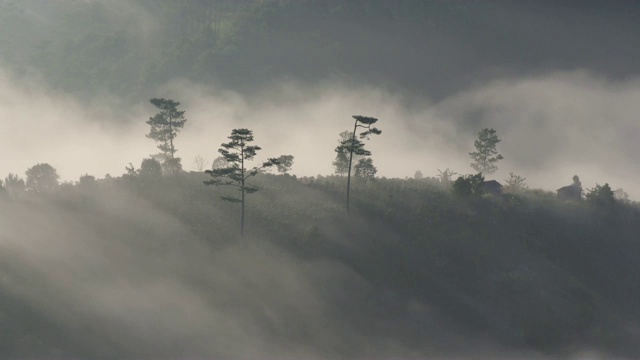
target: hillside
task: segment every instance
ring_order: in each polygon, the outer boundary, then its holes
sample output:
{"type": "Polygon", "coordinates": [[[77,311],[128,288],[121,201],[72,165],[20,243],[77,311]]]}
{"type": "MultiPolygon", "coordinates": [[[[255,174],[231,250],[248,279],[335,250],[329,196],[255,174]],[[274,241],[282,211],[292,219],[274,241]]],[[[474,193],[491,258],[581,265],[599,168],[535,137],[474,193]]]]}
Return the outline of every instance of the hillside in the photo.
{"type": "Polygon", "coordinates": [[[192,173],[175,177],[149,178],[129,176],[61,186],[51,193],[0,199],[1,242],[0,281],[3,329],[14,329],[0,338],[3,357],[183,357],[237,358],[254,356],[321,358],[476,356],[509,358],[513,354],[533,356],[574,354],[585,350],[620,356],[638,357],[637,329],[640,319],[638,276],[640,210],[634,205],[599,206],[585,202],[565,202],[543,192],[461,199],[431,180],[389,179],[355,183],[351,217],[344,213],[344,177],[297,178],[286,175],[261,175],[255,180],[260,190],[248,198],[246,238],[239,238],[238,207],[220,200],[221,190],[203,186],[206,174],[192,173]]]}

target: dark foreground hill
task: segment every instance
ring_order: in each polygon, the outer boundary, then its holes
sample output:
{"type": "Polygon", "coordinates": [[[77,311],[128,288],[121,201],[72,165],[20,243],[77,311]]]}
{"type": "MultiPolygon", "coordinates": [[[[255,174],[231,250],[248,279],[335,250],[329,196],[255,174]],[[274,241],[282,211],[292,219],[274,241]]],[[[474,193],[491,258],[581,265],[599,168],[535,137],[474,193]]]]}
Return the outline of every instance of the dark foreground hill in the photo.
{"type": "Polygon", "coordinates": [[[221,190],[201,185],[206,175],[193,173],[171,178],[125,177],[75,185],[62,185],[54,193],[0,199],[0,349],[2,357],[162,358],[419,358],[460,357],[567,356],[584,351],[637,358],[638,354],[640,247],[640,211],[631,205],[596,206],[585,203],[561,202],[545,192],[460,199],[430,181],[387,179],[355,184],[351,217],[344,215],[344,178],[297,179],[290,176],[261,175],[256,179],[261,190],[248,198],[247,231],[244,239],[239,238],[238,207],[220,200],[221,190]]]}

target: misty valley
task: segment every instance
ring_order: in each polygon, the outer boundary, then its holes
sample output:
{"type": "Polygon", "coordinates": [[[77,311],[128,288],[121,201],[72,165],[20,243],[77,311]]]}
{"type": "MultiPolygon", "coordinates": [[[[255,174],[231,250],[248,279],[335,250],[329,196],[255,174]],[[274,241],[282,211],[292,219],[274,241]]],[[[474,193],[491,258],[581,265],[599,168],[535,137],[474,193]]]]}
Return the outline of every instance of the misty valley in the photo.
{"type": "Polygon", "coordinates": [[[640,48],[632,46],[640,36],[640,6],[631,2],[407,0],[0,0],[0,279],[0,358],[5,359],[588,359],[640,359],[640,169],[637,165],[640,103],[640,48]]]}

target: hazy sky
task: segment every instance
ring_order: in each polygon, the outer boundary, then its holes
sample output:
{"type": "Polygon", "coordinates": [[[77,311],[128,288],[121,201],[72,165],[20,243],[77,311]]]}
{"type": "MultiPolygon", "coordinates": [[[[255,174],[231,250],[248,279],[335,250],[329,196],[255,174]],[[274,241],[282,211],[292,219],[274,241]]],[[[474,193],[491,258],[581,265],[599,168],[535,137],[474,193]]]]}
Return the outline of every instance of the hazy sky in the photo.
{"type": "MultiPolygon", "coordinates": [[[[569,183],[573,174],[578,174],[587,188],[607,182],[614,188],[621,187],[635,198],[640,198],[640,190],[634,188],[640,170],[634,158],[639,151],[637,115],[640,111],[640,80],[611,80],[582,70],[487,82],[434,103],[428,99],[399,95],[374,87],[355,88],[340,82],[328,82],[312,86],[291,82],[283,82],[259,94],[245,95],[182,81],[174,81],[158,91],[157,96],[178,99],[189,120],[175,141],[186,170],[194,170],[193,158],[199,154],[210,163],[218,155],[217,150],[233,128],[246,127],[254,130],[255,143],[262,147],[257,160],[284,154],[295,155],[294,174],[310,176],[330,174],[339,132],[353,127],[351,115],[377,116],[382,134],[367,141],[380,176],[404,178],[420,170],[427,176],[435,176],[439,169],[449,168],[461,174],[472,173],[468,152],[473,151],[473,141],[478,131],[485,127],[495,128],[502,141],[498,147],[505,159],[498,164],[500,171],[492,177],[502,181],[511,171],[527,178],[530,185],[547,190],[553,190],[569,183]]],[[[121,113],[111,111],[109,100],[88,104],[79,102],[64,93],[51,91],[45,84],[32,80],[18,79],[4,72],[0,79],[0,129],[4,135],[0,150],[8,155],[0,165],[0,174],[15,173],[23,175],[27,168],[39,162],[47,162],[56,167],[63,180],[75,181],[85,172],[102,178],[107,172],[116,177],[125,172],[124,167],[131,161],[137,168],[143,158],[157,152],[153,141],[145,137],[149,126],[144,122],[156,111],[150,103],[141,103],[121,113]]]]}

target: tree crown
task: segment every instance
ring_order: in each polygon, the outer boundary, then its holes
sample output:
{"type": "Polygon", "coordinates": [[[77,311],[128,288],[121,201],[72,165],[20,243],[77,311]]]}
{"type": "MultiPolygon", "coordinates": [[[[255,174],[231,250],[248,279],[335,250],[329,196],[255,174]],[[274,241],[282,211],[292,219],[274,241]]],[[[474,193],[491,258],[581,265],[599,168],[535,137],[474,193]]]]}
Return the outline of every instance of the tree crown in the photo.
{"type": "Polygon", "coordinates": [[[280,173],[286,174],[291,168],[293,165],[294,160],[294,156],[292,155],[282,155],[276,159],[278,160],[278,164],[276,164],[277,170],[280,173]]]}
{"type": "Polygon", "coordinates": [[[368,157],[366,158],[361,158],[356,164],[354,168],[356,177],[366,181],[373,180],[377,172],[377,168],[373,164],[373,160],[368,157]]]}
{"type": "Polygon", "coordinates": [[[28,169],[25,173],[27,177],[26,184],[26,189],[36,192],[48,191],[58,186],[59,175],[57,173],[56,169],[47,163],[39,163],[28,169]]]}
{"type": "Polygon", "coordinates": [[[603,186],[596,184],[595,188],[589,190],[585,196],[586,200],[593,204],[597,206],[611,206],[615,201],[615,195],[608,183],[605,183],[603,186]]]}
{"type": "Polygon", "coordinates": [[[184,117],[184,111],[180,111],[176,108],[181,104],[178,102],[170,99],[158,98],[153,98],[148,101],[160,111],[146,122],[151,127],[149,132],[146,136],[154,140],[159,143],[157,146],[164,158],[163,166],[168,173],[173,173],[181,169],[180,159],[175,157],[176,149],[173,142],[177,134],[187,121],[184,117]]]}
{"type": "Polygon", "coordinates": [[[503,155],[499,154],[496,148],[498,143],[501,141],[496,134],[496,130],[485,128],[478,133],[478,139],[474,141],[475,152],[470,152],[469,154],[474,162],[471,165],[472,168],[484,175],[494,173],[498,168],[495,163],[503,159],[503,155]]]}
{"type": "MultiPolygon", "coordinates": [[[[245,162],[252,160],[261,148],[258,146],[247,145],[254,140],[252,130],[244,129],[234,129],[229,137],[231,141],[221,144],[221,148],[218,150],[227,165],[215,168],[204,172],[212,176],[212,179],[205,181],[205,185],[226,186],[232,186],[236,187],[243,193],[252,193],[258,190],[256,187],[245,183],[248,178],[256,175],[262,170],[279,164],[278,158],[270,158],[259,166],[254,167],[250,169],[245,168],[245,162]]],[[[242,202],[242,200],[234,197],[223,196],[221,199],[232,202],[242,202]]]]}

